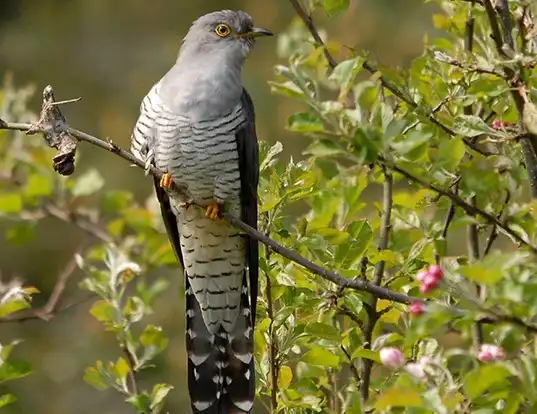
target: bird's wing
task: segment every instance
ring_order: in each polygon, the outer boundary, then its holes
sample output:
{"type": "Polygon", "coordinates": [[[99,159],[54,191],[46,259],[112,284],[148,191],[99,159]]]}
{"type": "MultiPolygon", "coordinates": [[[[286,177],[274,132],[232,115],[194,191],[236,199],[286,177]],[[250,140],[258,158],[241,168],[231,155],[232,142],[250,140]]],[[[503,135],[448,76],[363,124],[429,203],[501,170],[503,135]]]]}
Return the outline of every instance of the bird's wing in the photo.
{"type": "MultiPolygon", "coordinates": [[[[242,101],[243,107],[247,120],[243,128],[238,130],[236,136],[237,146],[239,157],[239,166],[241,181],[241,210],[242,215],[241,219],[250,226],[257,230],[258,209],[257,200],[257,191],[259,175],[259,167],[258,144],[255,125],[255,113],[253,103],[247,91],[243,89],[242,101]]],[[[255,326],[255,319],[258,290],[259,258],[259,250],[258,241],[248,236],[247,241],[247,263],[249,270],[249,277],[250,301],[252,316],[252,326],[255,326]]]]}

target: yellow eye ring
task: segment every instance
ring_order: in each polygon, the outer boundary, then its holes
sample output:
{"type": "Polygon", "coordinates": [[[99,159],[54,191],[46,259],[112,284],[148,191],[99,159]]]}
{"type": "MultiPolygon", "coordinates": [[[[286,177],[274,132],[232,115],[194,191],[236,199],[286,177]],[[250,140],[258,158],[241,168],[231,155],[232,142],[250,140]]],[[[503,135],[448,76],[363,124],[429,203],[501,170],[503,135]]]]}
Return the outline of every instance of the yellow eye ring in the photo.
{"type": "Polygon", "coordinates": [[[225,37],[229,35],[231,33],[231,29],[228,25],[224,24],[218,24],[220,25],[216,26],[215,31],[216,34],[221,37],[225,37]]]}

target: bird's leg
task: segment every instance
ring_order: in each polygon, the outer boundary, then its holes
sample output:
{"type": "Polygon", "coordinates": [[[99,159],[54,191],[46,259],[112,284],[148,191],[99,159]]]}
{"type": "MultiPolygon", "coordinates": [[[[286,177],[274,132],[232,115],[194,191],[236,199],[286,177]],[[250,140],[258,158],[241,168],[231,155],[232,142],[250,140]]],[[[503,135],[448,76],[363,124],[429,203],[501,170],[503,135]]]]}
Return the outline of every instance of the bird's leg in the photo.
{"type": "Polygon", "coordinates": [[[160,187],[167,190],[171,190],[173,186],[173,181],[171,175],[168,173],[164,173],[161,178],[159,183],[160,187]]]}
{"type": "Polygon", "coordinates": [[[207,206],[205,210],[205,216],[212,220],[216,220],[215,221],[219,219],[220,206],[221,205],[216,202],[207,206]]]}

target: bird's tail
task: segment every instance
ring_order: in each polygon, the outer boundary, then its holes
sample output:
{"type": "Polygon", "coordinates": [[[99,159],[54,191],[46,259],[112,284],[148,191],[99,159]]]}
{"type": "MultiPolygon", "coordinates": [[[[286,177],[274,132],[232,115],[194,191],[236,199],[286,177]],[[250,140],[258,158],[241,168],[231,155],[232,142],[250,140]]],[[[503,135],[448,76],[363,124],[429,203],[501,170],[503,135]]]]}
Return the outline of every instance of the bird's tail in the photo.
{"type": "Polygon", "coordinates": [[[221,326],[217,334],[211,334],[207,328],[203,319],[200,306],[193,293],[187,277],[186,284],[186,340],[188,355],[188,383],[193,413],[208,414],[241,414],[250,413],[253,405],[255,394],[255,371],[253,353],[253,335],[252,318],[245,275],[243,282],[240,309],[237,320],[232,332],[228,333],[221,326]]]}

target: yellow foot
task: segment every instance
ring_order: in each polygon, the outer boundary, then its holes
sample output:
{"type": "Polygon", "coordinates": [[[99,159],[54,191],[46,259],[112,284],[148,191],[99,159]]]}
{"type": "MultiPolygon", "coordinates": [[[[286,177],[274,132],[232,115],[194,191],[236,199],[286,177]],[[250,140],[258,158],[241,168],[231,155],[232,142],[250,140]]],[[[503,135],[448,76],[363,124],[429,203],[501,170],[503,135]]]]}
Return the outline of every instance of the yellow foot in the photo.
{"type": "Polygon", "coordinates": [[[205,216],[211,219],[212,220],[218,220],[219,218],[219,211],[220,207],[218,203],[214,203],[207,206],[205,212],[205,216]]]}
{"type": "Polygon", "coordinates": [[[161,187],[168,190],[172,189],[173,183],[172,179],[170,174],[166,173],[165,172],[162,176],[162,177],[159,184],[160,186],[161,187]]]}

